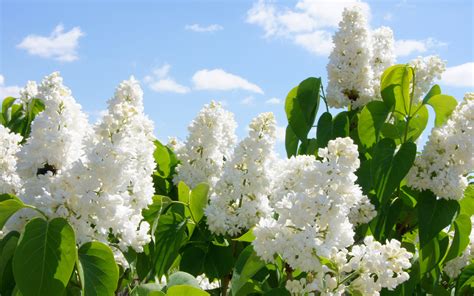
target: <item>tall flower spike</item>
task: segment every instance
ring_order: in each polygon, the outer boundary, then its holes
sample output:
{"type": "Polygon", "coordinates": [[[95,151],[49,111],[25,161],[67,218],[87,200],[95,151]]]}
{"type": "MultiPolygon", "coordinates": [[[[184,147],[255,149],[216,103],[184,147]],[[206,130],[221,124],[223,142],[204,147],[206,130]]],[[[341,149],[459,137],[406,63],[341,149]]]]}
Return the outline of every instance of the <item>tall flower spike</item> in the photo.
{"type": "Polygon", "coordinates": [[[464,98],[464,101],[456,107],[446,124],[440,127],[435,127],[432,131],[428,141],[425,145],[422,154],[417,157],[414,164],[407,177],[408,185],[416,189],[422,190],[429,189],[439,197],[447,199],[461,199],[468,184],[466,175],[471,172],[474,166],[474,146],[472,142],[474,138],[474,93],[467,93],[464,98]]]}
{"type": "Polygon", "coordinates": [[[222,173],[224,163],[231,158],[231,154],[236,142],[235,130],[237,126],[233,114],[223,108],[220,103],[212,102],[204,107],[188,127],[189,135],[183,146],[177,147],[176,152],[181,163],[177,168],[177,174],[174,179],[174,182],[184,181],[191,188],[202,182],[209,183],[212,189],[222,173]]]}
{"type": "Polygon", "coordinates": [[[359,165],[357,146],[353,144],[351,138],[338,138],[329,142],[327,148],[319,150],[318,154],[323,160],[319,161],[313,156],[297,156],[284,161],[279,169],[279,175],[275,178],[272,198],[271,198],[275,216],[261,219],[253,231],[256,237],[253,243],[256,254],[266,261],[273,262],[275,254],[279,254],[292,268],[308,272],[319,271],[322,267],[318,256],[329,257],[333,248],[340,249],[350,246],[353,242],[354,231],[348,217],[349,211],[365,200],[359,186],[355,184],[356,179],[355,172],[359,165]]]}
{"type": "Polygon", "coordinates": [[[380,79],[385,69],[389,67],[394,64],[395,60],[394,49],[394,41],[393,32],[390,28],[386,27],[380,27],[372,32],[372,55],[371,64],[373,71],[374,85],[374,95],[376,99],[381,99],[380,88],[380,79]]]}
{"type": "Polygon", "coordinates": [[[228,234],[235,237],[255,225],[260,217],[266,217],[270,212],[268,199],[271,188],[271,165],[274,157],[273,150],[275,139],[276,124],[273,113],[263,113],[253,119],[249,127],[249,135],[239,143],[235,150],[231,160],[226,162],[222,176],[216,184],[214,192],[211,196],[209,205],[205,211],[209,228],[213,232],[219,234],[228,234]]]}
{"type": "Polygon", "coordinates": [[[73,163],[83,157],[84,151],[83,140],[90,131],[86,115],[81,111],[81,107],[72,96],[71,91],[65,86],[59,72],[55,72],[45,77],[38,87],[38,91],[35,95],[35,83],[29,82],[22,95],[28,100],[34,95],[44,102],[45,110],[36,116],[31,125],[31,133],[25,144],[18,153],[18,172],[23,181],[24,187],[21,197],[24,201],[39,208],[49,216],[64,216],[61,209],[68,197],[68,189],[62,187],[63,185],[62,179],[65,172],[72,167],[73,163]]]}
{"type": "Polygon", "coordinates": [[[342,20],[339,24],[339,30],[333,37],[334,47],[329,57],[329,62],[327,66],[328,77],[327,98],[328,104],[332,107],[340,108],[351,105],[355,108],[361,107],[373,99],[374,95],[374,74],[371,65],[372,55],[370,31],[368,29],[366,20],[360,9],[356,7],[352,9],[345,9],[343,13],[342,20]]]}
{"type": "Polygon", "coordinates": [[[143,218],[141,213],[152,201],[154,190],[151,175],[155,167],[153,155],[154,149],[153,123],[144,115],[143,98],[143,93],[137,80],[132,77],[130,80],[124,81],[117,88],[114,96],[108,103],[108,112],[95,127],[95,137],[88,146],[86,162],[79,162],[70,174],[71,186],[75,186],[75,191],[78,198],[74,206],[77,215],[72,220],[81,230],[78,235],[79,241],[86,241],[92,239],[106,241],[110,233],[118,239],[119,247],[124,250],[129,246],[140,252],[143,245],[150,241],[148,223],[141,222],[143,218]]]}
{"type": "Polygon", "coordinates": [[[17,134],[12,132],[6,127],[0,124],[0,194],[8,193],[9,194],[19,194],[21,187],[21,181],[16,171],[17,169],[17,161],[16,154],[20,148],[19,142],[23,139],[21,136],[17,134]]]}

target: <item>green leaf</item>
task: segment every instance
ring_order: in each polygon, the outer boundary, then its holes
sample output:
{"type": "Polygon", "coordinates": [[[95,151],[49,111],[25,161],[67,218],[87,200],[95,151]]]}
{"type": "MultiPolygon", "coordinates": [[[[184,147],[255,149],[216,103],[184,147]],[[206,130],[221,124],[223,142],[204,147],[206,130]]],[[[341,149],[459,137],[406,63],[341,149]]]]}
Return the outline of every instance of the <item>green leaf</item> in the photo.
{"type": "Polygon", "coordinates": [[[238,241],[247,242],[251,242],[255,240],[255,235],[253,233],[253,228],[252,228],[245,233],[239,237],[231,240],[238,241]]]}
{"type": "Polygon", "coordinates": [[[373,179],[373,184],[375,184],[376,195],[381,203],[386,204],[395,189],[397,188],[412,166],[416,155],[416,144],[409,142],[402,144],[397,153],[393,155],[396,146],[393,140],[386,138],[379,141],[375,147],[372,163],[371,175],[373,179]]]}
{"type": "Polygon", "coordinates": [[[155,263],[155,271],[157,276],[160,277],[166,273],[175,260],[178,255],[179,250],[181,246],[185,241],[187,237],[186,234],[186,221],[182,216],[175,212],[170,212],[160,216],[157,229],[155,236],[156,245],[155,246],[155,251],[156,257],[154,261],[155,263]]]}
{"type": "Polygon", "coordinates": [[[285,148],[287,153],[287,157],[290,158],[291,156],[295,156],[297,154],[298,146],[298,142],[299,142],[298,138],[294,132],[293,131],[290,125],[288,125],[286,129],[285,138],[285,148]]]}
{"type": "Polygon", "coordinates": [[[291,296],[291,295],[287,289],[283,288],[274,288],[264,293],[263,296],[291,296]]]}
{"type": "Polygon", "coordinates": [[[461,255],[466,247],[469,245],[470,240],[469,236],[471,232],[472,227],[470,217],[464,214],[460,214],[456,219],[453,224],[455,232],[448,254],[444,260],[445,262],[455,258],[461,255]]]}
{"type": "Polygon", "coordinates": [[[357,127],[359,138],[362,144],[368,148],[375,144],[379,139],[379,137],[382,127],[386,120],[390,112],[390,110],[384,102],[378,101],[373,101],[365,105],[360,114],[357,127]]]}
{"type": "Polygon", "coordinates": [[[75,235],[73,229],[64,218],[58,218],[48,221],[39,218],[35,218],[26,224],[23,235],[21,237],[14,256],[13,263],[13,271],[17,286],[24,296],[37,295],[61,295],[64,291],[72,273],[76,260],[76,252],[75,235]]]}
{"type": "Polygon", "coordinates": [[[171,160],[167,147],[157,140],[154,141],[155,146],[155,150],[153,154],[155,161],[157,165],[156,167],[156,171],[158,175],[164,178],[166,178],[170,175],[171,167],[171,160]]]}
{"type": "Polygon", "coordinates": [[[439,233],[442,229],[451,224],[459,210],[459,203],[454,200],[441,199],[437,200],[435,195],[429,191],[425,191],[420,194],[417,206],[418,210],[419,232],[420,245],[422,248],[439,233]]]}
{"type": "Polygon", "coordinates": [[[324,112],[320,117],[317,124],[317,143],[319,148],[323,148],[327,146],[328,143],[332,138],[333,129],[332,116],[329,112],[324,112]]]}
{"type": "Polygon", "coordinates": [[[210,243],[205,259],[204,266],[206,275],[211,279],[216,278],[222,278],[227,275],[231,272],[234,265],[233,250],[232,246],[224,247],[215,245],[210,243]]]}
{"type": "Polygon", "coordinates": [[[460,214],[464,214],[468,216],[470,216],[474,215],[474,184],[469,184],[464,193],[464,197],[460,200],[460,208],[461,206],[460,214]]]}
{"type": "Polygon", "coordinates": [[[168,288],[178,285],[183,285],[192,286],[200,289],[199,283],[195,277],[188,273],[180,271],[178,271],[169,276],[169,277],[167,285],[168,288]]]}
{"type": "Polygon", "coordinates": [[[25,204],[19,199],[13,195],[6,194],[2,194],[0,200],[0,230],[2,229],[10,217],[14,214],[19,210],[25,207],[25,204]]]}
{"type": "Polygon", "coordinates": [[[181,253],[180,270],[191,274],[195,276],[202,274],[204,271],[204,266],[206,259],[206,253],[207,249],[203,247],[193,245],[189,245],[184,247],[181,253]]]}
{"type": "Polygon", "coordinates": [[[256,254],[253,249],[251,245],[249,245],[242,251],[238,258],[236,263],[231,281],[231,287],[232,295],[236,295],[249,279],[250,279],[260,270],[265,267],[265,262],[260,259],[256,254]]]}
{"type": "MultiPolygon", "coordinates": [[[[423,132],[427,125],[428,121],[429,113],[426,107],[427,106],[422,106],[417,113],[413,115],[409,122],[408,126],[407,139],[408,141],[415,142],[418,138],[423,132]]],[[[406,122],[399,122],[399,125],[403,126],[403,131],[406,127],[406,122]]],[[[404,134],[405,132],[406,131],[401,132],[404,134]]]]}
{"type": "Polygon", "coordinates": [[[433,85],[429,91],[425,96],[423,100],[423,104],[426,104],[430,98],[436,95],[442,94],[441,93],[441,87],[440,89],[439,85],[435,84],[436,85],[433,85]]]}
{"type": "Polygon", "coordinates": [[[344,111],[345,112],[341,112],[334,117],[333,122],[333,129],[332,139],[334,139],[338,137],[347,137],[349,136],[350,126],[350,122],[348,112],[344,111]]]}
{"type": "Polygon", "coordinates": [[[80,265],[79,272],[84,293],[85,296],[92,295],[113,295],[117,287],[119,276],[119,271],[114,259],[114,255],[111,249],[106,245],[100,242],[95,241],[83,244],[79,249],[78,254],[80,265]]]}
{"type": "Polygon", "coordinates": [[[395,65],[390,67],[385,70],[381,78],[381,89],[383,94],[384,90],[391,86],[391,91],[395,100],[395,110],[403,114],[408,115],[408,112],[410,104],[410,88],[413,78],[413,68],[407,65],[395,65]]]}
{"type": "Polygon", "coordinates": [[[307,125],[305,120],[305,116],[298,102],[297,94],[298,92],[298,87],[294,87],[288,94],[285,101],[285,110],[287,117],[289,125],[294,133],[297,137],[299,139],[303,141],[306,140],[307,135],[310,129],[307,125]]]}
{"type": "Polygon", "coordinates": [[[192,286],[180,285],[176,285],[178,286],[173,286],[169,288],[166,294],[166,295],[171,296],[209,296],[210,294],[202,290],[192,286]]]}
{"type": "Polygon", "coordinates": [[[429,105],[434,109],[436,115],[435,122],[435,126],[438,127],[444,125],[453,111],[457,105],[457,101],[454,97],[447,95],[438,94],[429,98],[425,103],[429,105]]]}
{"type": "Polygon", "coordinates": [[[15,279],[14,281],[12,266],[13,256],[16,249],[19,238],[19,233],[15,231],[8,233],[0,242],[0,295],[9,295],[13,290],[15,286],[15,279]]]}
{"type": "Polygon", "coordinates": [[[204,215],[204,210],[208,203],[209,184],[204,183],[200,183],[193,188],[190,195],[189,206],[194,220],[196,224],[201,220],[204,215]]]}
{"type": "Polygon", "coordinates": [[[474,263],[473,263],[469,265],[465,267],[464,267],[461,273],[458,278],[456,285],[456,295],[469,295],[467,290],[471,291],[472,293],[473,289],[472,288],[474,284],[474,263]]]}
{"type": "Polygon", "coordinates": [[[2,111],[1,109],[3,120],[4,118],[4,122],[7,123],[10,121],[11,116],[11,112],[8,111],[10,110],[13,105],[16,99],[17,98],[10,97],[6,97],[2,102],[2,111]]]}
{"type": "Polygon", "coordinates": [[[289,92],[285,101],[285,110],[289,124],[294,133],[301,141],[305,141],[309,132],[313,126],[319,105],[320,98],[319,93],[321,86],[321,79],[318,78],[311,77],[303,81],[289,92]]]}
{"type": "Polygon", "coordinates": [[[438,265],[441,261],[445,255],[449,245],[449,238],[444,232],[440,232],[442,233],[437,234],[437,238],[431,240],[425,245],[420,249],[420,254],[419,258],[420,262],[420,275],[423,277],[426,273],[430,271],[438,265]]]}

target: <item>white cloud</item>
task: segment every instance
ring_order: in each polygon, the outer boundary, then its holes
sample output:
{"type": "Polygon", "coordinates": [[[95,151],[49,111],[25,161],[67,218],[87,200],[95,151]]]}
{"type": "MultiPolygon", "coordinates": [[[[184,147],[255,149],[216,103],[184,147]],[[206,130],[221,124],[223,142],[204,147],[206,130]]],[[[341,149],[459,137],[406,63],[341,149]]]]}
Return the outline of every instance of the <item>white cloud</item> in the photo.
{"type": "Polygon", "coordinates": [[[19,86],[14,85],[10,86],[6,86],[5,84],[5,80],[4,76],[0,74],[0,100],[2,100],[7,97],[19,97],[19,93],[21,89],[19,86]]]}
{"type": "Polygon", "coordinates": [[[187,25],[186,24],[185,29],[188,30],[201,33],[214,32],[218,31],[223,30],[223,26],[217,24],[207,25],[209,26],[204,26],[197,24],[193,24],[191,25],[187,25]]]}
{"type": "Polygon", "coordinates": [[[169,74],[171,67],[169,64],[165,64],[160,67],[153,70],[151,75],[144,76],[144,81],[149,87],[151,89],[156,92],[170,92],[182,94],[187,93],[191,90],[189,88],[176,82],[173,78],[169,77],[169,74]]]}
{"type": "Polygon", "coordinates": [[[263,94],[263,90],[257,85],[239,76],[229,73],[228,73],[221,69],[213,69],[211,70],[205,69],[197,71],[193,76],[192,79],[195,89],[202,90],[228,90],[241,89],[256,93],[263,94]]]}
{"type": "Polygon", "coordinates": [[[254,105],[255,103],[255,98],[252,96],[248,96],[246,97],[239,102],[243,105],[254,105]]]}
{"type": "Polygon", "coordinates": [[[281,104],[282,101],[278,98],[275,97],[271,98],[265,101],[266,104],[277,105],[281,104]]]}
{"type": "Polygon", "coordinates": [[[474,62],[469,62],[467,63],[456,66],[450,67],[449,66],[446,70],[442,75],[441,83],[448,86],[461,87],[474,87],[474,62]]]}
{"type": "Polygon", "coordinates": [[[333,47],[332,38],[330,33],[326,31],[320,30],[319,31],[315,31],[311,33],[296,35],[294,41],[295,43],[301,46],[310,52],[320,56],[324,56],[329,55],[333,47]]]}
{"type": "Polygon", "coordinates": [[[322,56],[327,56],[330,52],[332,48],[332,33],[339,23],[342,13],[345,7],[359,6],[368,19],[370,17],[370,8],[367,3],[357,0],[338,0],[334,1],[324,0],[302,0],[298,1],[294,8],[280,8],[268,1],[262,0],[258,0],[247,13],[247,22],[262,27],[265,33],[265,37],[280,37],[290,39],[296,44],[314,54],[322,56]]]}
{"type": "Polygon", "coordinates": [[[39,56],[43,58],[50,58],[64,62],[71,62],[77,60],[78,58],[77,48],[79,44],[79,38],[85,35],[84,34],[79,27],[74,27],[69,31],[65,32],[62,24],[58,24],[49,36],[31,35],[26,36],[17,46],[18,48],[25,49],[29,54],[39,56]]]}
{"type": "Polygon", "coordinates": [[[409,56],[409,55],[417,53],[424,53],[433,49],[445,46],[448,44],[437,40],[433,38],[428,38],[421,40],[395,40],[395,53],[397,57],[409,56]]]}
{"type": "Polygon", "coordinates": [[[286,128],[282,126],[277,126],[276,129],[276,136],[277,142],[285,142],[286,128]]]}

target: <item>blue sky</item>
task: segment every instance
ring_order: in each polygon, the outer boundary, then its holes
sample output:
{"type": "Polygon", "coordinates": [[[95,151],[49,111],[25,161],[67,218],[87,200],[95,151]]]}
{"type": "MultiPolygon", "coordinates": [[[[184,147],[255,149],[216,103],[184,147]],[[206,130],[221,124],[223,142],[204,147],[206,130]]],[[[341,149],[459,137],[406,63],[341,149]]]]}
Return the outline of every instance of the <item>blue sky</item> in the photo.
{"type": "MultiPolygon", "coordinates": [[[[0,19],[0,95],[13,94],[29,80],[40,81],[42,77],[58,69],[79,103],[92,119],[96,119],[119,82],[133,75],[141,81],[144,90],[146,112],[155,123],[155,132],[158,138],[166,141],[168,135],[185,139],[187,126],[202,106],[213,99],[225,102],[226,108],[234,112],[239,125],[238,136],[243,137],[250,120],[260,112],[274,111],[280,127],[286,126],[282,103],[288,91],[309,76],[321,76],[326,83],[326,67],[331,34],[336,30],[342,4],[334,1],[306,0],[294,1],[139,1],[17,1],[0,0],[0,19]]],[[[404,63],[419,55],[439,54],[447,63],[448,71],[440,83],[444,92],[453,95],[459,100],[465,92],[474,90],[473,1],[412,1],[366,1],[358,4],[369,10],[370,26],[376,28],[383,25],[391,27],[397,41],[398,62],[404,63]]],[[[281,141],[277,150],[283,152],[281,141]]]]}

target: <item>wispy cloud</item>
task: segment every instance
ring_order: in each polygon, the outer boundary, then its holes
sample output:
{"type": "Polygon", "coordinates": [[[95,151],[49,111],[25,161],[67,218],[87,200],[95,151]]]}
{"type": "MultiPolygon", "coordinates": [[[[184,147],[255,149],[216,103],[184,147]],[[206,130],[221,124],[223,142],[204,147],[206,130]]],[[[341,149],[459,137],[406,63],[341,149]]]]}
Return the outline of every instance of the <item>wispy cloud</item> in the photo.
{"type": "Polygon", "coordinates": [[[272,98],[271,98],[265,101],[266,104],[274,105],[278,105],[281,104],[282,101],[278,98],[274,97],[272,98]]]}
{"type": "Polygon", "coordinates": [[[255,98],[252,96],[248,96],[246,97],[239,102],[243,105],[245,105],[250,106],[255,104],[255,98]]]}
{"type": "Polygon", "coordinates": [[[447,43],[439,41],[433,38],[426,38],[428,39],[418,40],[409,39],[407,40],[395,40],[395,53],[397,57],[402,57],[417,53],[425,53],[440,47],[446,46],[447,43]]]}
{"type": "Polygon", "coordinates": [[[295,7],[291,8],[287,7],[283,8],[278,7],[270,1],[258,0],[247,13],[246,22],[260,26],[264,31],[264,36],[268,38],[273,37],[290,39],[296,44],[316,55],[323,56],[327,56],[330,52],[332,48],[332,41],[331,37],[332,33],[337,26],[344,8],[356,6],[360,7],[364,14],[368,17],[370,16],[370,8],[367,3],[357,0],[334,1],[322,0],[301,0],[296,3],[295,7]]]}
{"type": "Polygon", "coordinates": [[[191,90],[189,88],[176,82],[174,79],[169,76],[169,74],[171,67],[169,64],[165,64],[162,66],[154,69],[151,74],[144,77],[144,81],[149,87],[151,89],[156,92],[170,92],[182,94],[187,93],[191,90]]]}
{"type": "Polygon", "coordinates": [[[214,69],[210,70],[206,69],[197,71],[193,76],[192,80],[195,89],[202,90],[224,90],[222,91],[230,90],[241,89],[260,94],[263,94],[263,90],[257,85],[248,81],[248,80],[242,77],[227,72],[221,69],[214,69]]]}
{"type": "Polygon", "coordinates": [[[187,30],[202,33],[216,32],[217,31],[223,30],[223,26],[217,24],[213,24],[206,26],[205,26],[198,24],[194,24],[190,25],[186,25],[185,28],[187,30]]]}
{"type": "Polygon", "coordinates": [[[0,74],[0,100],[2,100],[7,97],[18,97],[21,89],[20,87],[15,85],[7,86],[5,84],[5,78],[4,76],[0,74]]]}
{"type": "Polygon", "coordinates": [[[450,67],[449,66],[446,70],[442,75],[441,83],[448,86],[459,87],[474,87],[474,62],[469,62],[467,63],[456,66],[450,67]]]}
{"type": "Polygon", "coordinates": [[[26,50],[29,54],[45,58],[49,58],[64,62],[71,62],[77,60],[79,57],[77,51],[80,37],[84,36],[84,34],[79,27],[75,27],[65,33],[63,24],[58,24],[49,36],[43,36],[31,34],[25,37],[16,47],[26,50]]]}

